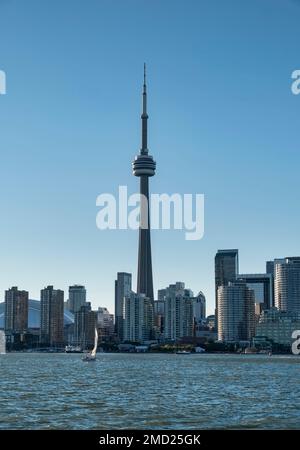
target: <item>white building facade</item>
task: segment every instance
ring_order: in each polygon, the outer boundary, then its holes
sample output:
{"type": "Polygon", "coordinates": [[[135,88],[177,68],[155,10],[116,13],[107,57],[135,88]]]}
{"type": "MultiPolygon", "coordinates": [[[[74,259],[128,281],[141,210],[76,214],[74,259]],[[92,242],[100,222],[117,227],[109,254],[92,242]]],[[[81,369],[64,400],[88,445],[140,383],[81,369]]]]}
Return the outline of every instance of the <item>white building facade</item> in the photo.
{"type": "Polygon", "coordinates": [[[124,341],[129,341],[142,343],[151,339],[153,330],[153,302],[143,294],[137,294],[131,291],[130,295],[124,298],[124,322],[123,329],[124,341]]]}
{"type": "Polygon", "coordinates": [[[227,285],[218,287],[218,340],[223,341],[234,341],[249,340],[255,335],[255,296],[254,291],[248,288],[245,282],[234,282],[227,285]]]}
{"type": "Polygon", "coordinates": [[[165,302],[164,331],[164,339],[175,341],[183,337],[191,337],[194,333],[193,329],[194,325],[194,314],[193,307],[194,309],[193,295],[191,291],[186,289],[184,283],[180,282],[176,282],[175,284],[171,285],[166,289],[165,302]]]}

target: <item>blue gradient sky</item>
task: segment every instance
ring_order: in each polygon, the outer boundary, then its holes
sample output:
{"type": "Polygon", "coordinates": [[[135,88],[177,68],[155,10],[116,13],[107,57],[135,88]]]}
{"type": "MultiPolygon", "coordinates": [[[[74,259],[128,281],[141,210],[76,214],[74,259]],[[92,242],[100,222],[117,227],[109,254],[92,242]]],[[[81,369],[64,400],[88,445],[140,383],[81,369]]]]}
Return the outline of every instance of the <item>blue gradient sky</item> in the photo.
{"type": "Polygon", "coordinates": [[[1,204],[0,241],[0,292],[13,285],[29,290],[31,298],[39,298],[39,289],[49,283],[66,290],[69,284],[84,283],[93,306],[106,305],[113,311],[115,275],[117,271],[133,272],[135,288],[137,257],[137,231],[98,231],[95,224],[97,195],[103,192],[117,192],[118,185],[127,185],[131,193],[137,189],[138,181],[131,175],[131,162],[140,147],[140,119],[142,68],[144,60],[148,65],[148,75],[150,128],[149,147],[157,162],[157,174],[151,181],[151,192],[205,193],[205,237],[199,241],[185,241],[183,231],[153,231],[152,240],[155,291],[179,279],[195,291],[203,290],[207,297],[209,313],[214,309],[214,254],[218,248],[240,248],[240,272],[263,272],[266,259],[300,254],[299,171],[300,155],[299,142],[300,96],[293,96],[290,88],[292,71],[300,68],[300,2],[293,0],[253,0],[249,2],[234,0],[181,1],[103,0],[0,0],[0,68],[7,73],[7,96],[0,96],[0,200],[1,204]]]}

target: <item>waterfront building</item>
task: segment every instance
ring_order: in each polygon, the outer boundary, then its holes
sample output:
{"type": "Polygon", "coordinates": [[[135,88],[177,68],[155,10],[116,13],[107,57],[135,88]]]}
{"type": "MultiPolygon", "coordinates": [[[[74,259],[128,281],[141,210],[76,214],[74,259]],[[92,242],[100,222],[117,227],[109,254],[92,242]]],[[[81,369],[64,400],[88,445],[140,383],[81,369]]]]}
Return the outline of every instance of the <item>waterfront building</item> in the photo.
{"type": "Polygon", "coordinates": [[[21,334],[28,330],[28,292],[19,290],[17,287],[13,287],[5,291],[5,332],[10,334],[17,333],[21,334]]]}
{"type": "Polygon", "coordinates": [[[278,260],[275,263],[275,305],[279,310],[286,311],[291,311],[300,312],[300,257],[287,257],[282,260],[278,260]]]}
{"type": "Polygon", "coordinates": [[[292,334],[295,330],[300,330],[300,312],[292,311],[281,311],[276,308],[272,308],[269,310],[263,310],[256,328],[255,340],[264,338],[273,343],[289,346],[293,343],[292,334]]]}
{"type": "Polygon", "coordinates": [[[140,294],[131,292],[129,296],[125,297],[124,302],[124,341],[130,341],[142,343],[151,339],[153,331],[153,301],[144,294],[140,294]]]}
{"type": "Polygon", "coordinates": [[[185,289],[185,284],[181,282],[176,282],[175,284],[171,284],[166,290],[165,303],[164,332],[164,338],[167,340],[171,340],[175,341],[185,337],[190,337],[194,335],[194,299],[190,290],[185,289]]]}
{"type": "Polygon", "coordinates": [[[75,322],[74,326],[75,330],[75,343],[79,346],[84,349],[90,349],[94,346],[95,334],[95,329],[97,326],[97,313],[94,311],[92,311],[90,302],[87,302],[85,305],[81,306],[80,310],[75,313],[75,322]]]}
{"type": "Polygon", "coordinates": [[[271,260],[266,262],[266,273],[270,275],[271,275],[272,288],[273,294],[272,303],[272,307],[276,306],[275,305],[275,268],[277,263],[279,263],[284,262],[284,258],[276,258],[278,259],[271,260]]]}
{"type": "Polygon", "coordinates": [[[238,275],[239,270],[239,266],[238,249],[227,249],[223,250],[218,250],[215,256],[215,308],[216,322],[216,326],[218,326],[218,288],[221,286],[227,286],[229,282],[234,282],[238,275]]]}
{"type": "Polygon", "coordinates": [[[122,272],[117,272],[117,279],[115,282],[115,332],[120,341],[123,341],[124,335],[123,329],[124,319],[123,315],[124,313],[124,298],[129,296],[132,290],[132,276],[130,273],[122,272]]]}
{"type": "Polygon", "coordinates": [[[227,286],[220,286],[218,289],[218,339],[221,341],[236,341],[249,340],[254,336],[255,330],[255,301],[254,291],[248,288],[246,282],[237,281],[235,282],[229,282],[227,286]]]}
{"type": "Polygon", "coordinates": [[[40,327],[40,338],[41,344],[53,347],[61,347],[64,343],[64,291],[57,289],[56,291],[51,285],[41,290],[41,304],[40,327]]]}
{"type": "Polygon", "coordinates": [[[86,302],[86,290],[85,286],[79,285],[74,285],[69,287],[69,297],[67,305],[68,309],[74,314],[76,312],[80,310],[81,306],[84,306],[86,302]]]}

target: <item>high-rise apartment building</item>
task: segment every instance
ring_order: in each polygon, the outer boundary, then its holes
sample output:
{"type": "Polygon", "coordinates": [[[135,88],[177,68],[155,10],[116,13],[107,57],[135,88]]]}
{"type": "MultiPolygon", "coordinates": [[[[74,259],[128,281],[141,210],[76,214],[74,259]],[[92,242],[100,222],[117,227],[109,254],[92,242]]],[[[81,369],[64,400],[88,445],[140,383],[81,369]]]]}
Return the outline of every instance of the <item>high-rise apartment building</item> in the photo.
{"type": "Polygon", "coordinates": [[[180,282],[176,282],[175,284],[171,285],[166,289],[164,319],[164,335],[165,339],[175,341],[181,338],[193,336],[194,316],[193,315],[194,299],[191,295],[191,291],[186,289],[184,283],[180,282]]]}
{"type": "Polygon", "coordinates": [[[84,306],[86,302],[86,290],[84,286],[80,285],[74,285],[69,287],[69,291],[68,308],[73,314],[80,310],[82,306],[84,306]]]}
{"type": "Polygon", "coordinates": [[[276,258],[278,259],[271,260],[266,262],[266,273],[270,275],[271,277],[272,289],[273,293],[272,304],[273,308],[275,305],[275,270],[276,264],[283,262],[284,262],[284,258],[279,258],[281,259],[276,258]]]}
{"type": "Polygon", "coordinates": [[[28,327],[28,295],[29,295],[27,291],[20,291],[17,287],[13,287],[5,291],[5,331],[11,333],[22,333],[26,331],[28,327]]]}
{"type": "Polygon", "coordinates": [[[95,334],[95,329],[97,326],[97,312],[92,311],[90,302],[87,302],[85,305],[81,306],[80,310],[75,313],[75,321],[74,325],[75,333],[75,339],[76,345],[80,346],[84,349],[90,349],[94,346],[95,334]]]}
{"type": "Polygon", "coordinates": [[[147,297],[143,294],[139,294],[131,292],[129,296],[125,297],[124,304],[124,341],[133,341],[137,342],[142,343],[152,338],[153,324],[153,301],[147,297]]]}
{"type": "Polygon", "coordinates": [[[54,347],[61,347],[64,342],[64,291],[60,290],[55,290],[52,285],[41,290],[41,298],[40,339],[42,344],[54,347]]]}
{"type": "Polygon", "coordinates": [[[237,281],[235,282],[229,282],[227,286],[219,286],[218,291],[218,339],[221,341],[234,341],[249,340],[254,336],[255,330],[255,298],[254,291],[248,288],[246,282],[237,281]]]}
{"type": "Polygon", "coordinates": [[[132,289],[132,276],[130,273],[122,272],[117,272],[117,279],[115,282],[115,332],[120,341],[123,341],[124,335],[123,331],[124,317],[124,298],[129,297],[132,289]]]}
{"type": "Polygon", "coordinates": [[[216,326],[218,326],[218,288],[221,286],[227,286],[229,282],[233,282],[236,280],[239,270],[238,249],[228,249],[226,250],[218,250],[215,256],[215,308],[216,322],[216,326]]]}
{"type": "Polygon", "coordinates": [[[282,260],[275,260],[275,305],[279,310],[286,311],[291,311],[300,312],[300,257],[288,257],[282,260]]]}

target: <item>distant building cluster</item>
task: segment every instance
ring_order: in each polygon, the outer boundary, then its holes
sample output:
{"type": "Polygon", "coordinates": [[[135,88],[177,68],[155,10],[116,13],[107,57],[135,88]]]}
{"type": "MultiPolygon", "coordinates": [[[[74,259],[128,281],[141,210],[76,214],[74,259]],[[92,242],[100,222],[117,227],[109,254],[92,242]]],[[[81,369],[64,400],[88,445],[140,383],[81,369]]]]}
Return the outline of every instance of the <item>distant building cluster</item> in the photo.
{"type": "Polygon", "coordinates": [[[292,341],[292,331],[299,329],[300,311],[300,257],[288,257],[266,262],[266,273],[260,274],[239,274],[238,249],[229,250],[219,250],[215,257],[215,264],[216,324],[219,341],[228,342],[235,342],[248,341],[261,346],[270,346],[274,345],[290,346],[292,341]]]}
{"type": "Polygon", "coordinates": [[[82,285],[69,286],[68,299],[64,302],[64,291],[49,285],[40,291],[40,302],[29,300],[29,292],[13,287],[5,291],[5,300],[3,314],[0,307],[0,329],[2,315],[7,344],[16,349],[20,348],[61,349],[67,345],[83,349],[91,348],[94,342],[95,328],[97,328],[101,341],[119,344],[134,344],[138,345],[186,343],[200,344],[214,342],[268,348],[278,345],[288,348],[291,344],[293,331],[300,328],[300,257],[289,257],[266,262],[266,273],[258,274],[239,274],[238,250],[218,250],[215,259],[215,280],[216,308],[215,315],[206,316],[206,300],[202,290],[196,295],[182,282],[177,282],[157,291],[157,296],[153,300],[145,294],[132,291],[132,274],[125,272],[118,272],[115,282],[115,317],[105,306],[93,311],[91,304],[87,299],[86,287],[82,285]],[[36,314],[34,324],[29,323],[32,311],[36,314]]]}
{"type": "Polygon", "coordinates": [[[104,307],[99,307],[97,311],[92,310],[91,303],[86,301],[86,288],[81,285],[74,285],[69,287],[69,297],[65,304],[64,299],[64,291],[48,286],[41,290],[39,302],[30,300],[28,291],[19,290],[16,286],[5,291],[4,316],[3,327],[5,332],[8,348],[20,349],[24,348],[61,349],[68,345],[84,349],[92,348],[94,344],[95,328],[99,329],[98,333],[102,340],[114,338],[114,316],[104,307]],[[35,319],[30,319],[33,314],[35,319]],[[39,318],[36,320],[36,313],[39,318]]]}
{"type": "Polygon", "coordinates": [[[200,334],[204,331],[211,333],[205,319],[206,315],[206,302],[204,294],[201,291],[196,297],[190,289],[186,289],[184,282],[177,282],[168,286],[167,288],[158,290],[157,298],[153,301],[144,294],[137,294],[132,291],[131,283],[132,277],[130,273],[118,272],[115,284],[115,311],[120,312],[116,317],[115,331],[120,342],[136,342],[143,343],[151,341],[162,342],[176,342],[183,338],[202,336],[200,334]]]}

